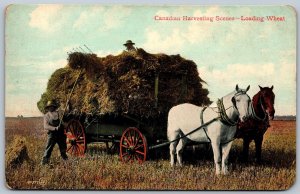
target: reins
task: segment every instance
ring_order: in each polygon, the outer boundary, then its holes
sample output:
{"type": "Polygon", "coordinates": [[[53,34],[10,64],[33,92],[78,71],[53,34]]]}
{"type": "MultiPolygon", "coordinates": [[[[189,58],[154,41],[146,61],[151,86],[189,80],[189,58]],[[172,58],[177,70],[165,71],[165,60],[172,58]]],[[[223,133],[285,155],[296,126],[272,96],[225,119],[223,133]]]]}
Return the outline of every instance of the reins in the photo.
{"type": "Polygon", "coordinates": [[[191,134],[210,124],[214,122],[219,119],[219,117],[215,117],[217,118],[212,119],[209,121],[205,123],[199,127],[182,136],[179,137],[171,141],[170,141],[160,144],[153,146],[151,146],[148,148],[149,150],[165,146],[177,141],[185,137],[186,137],[191,134]]]}

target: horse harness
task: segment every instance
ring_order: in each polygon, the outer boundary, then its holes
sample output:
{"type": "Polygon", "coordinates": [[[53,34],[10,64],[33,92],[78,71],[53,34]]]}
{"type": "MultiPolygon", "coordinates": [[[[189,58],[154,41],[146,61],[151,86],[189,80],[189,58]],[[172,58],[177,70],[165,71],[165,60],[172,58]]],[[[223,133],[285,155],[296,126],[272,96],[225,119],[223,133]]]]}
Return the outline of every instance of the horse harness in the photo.
{"type": "MultiPolygon", "coordinates": [[[[217,105],[219,116],[220,121],[224,124],[228,126],[236,126],[238,122],[239,121],[234,121],[229,118],[226,113],[226,110],[228,109],[225,109],[223,101],[223,98],[217,100],[217,105]]],[[[239,95],[246,94],[246,91],[241,91],[237,92],[234,96],[235,97],[239,95]]],[[[203,125],[203,114],[204,110],[208,107],[205,107],[201,112],[200,119],[201,117],[201,122],[203,125]]],[[[237,109],[235,105],[233,106],[236,110],[237,109]]]]}
{"type": "Polygon", "coordinates": [[[223,103],[223,98],[217,100],[217,105],[219,112],[220,121],[224,124],[228,126],[233,126],[237,125],[237,122],[239,121],[234,122],[236,121],[233,121],[229,118],[228,117],[226,113],[226,110],[223,103]]]}
{"type": "MultiPolygon", "coordinates": [[[[219,120],[225,125],[230,126],[236,126],[238,122],[239,121],[233,121],[227,116],[225,106],[224,108],[223,98],[217,100],[217,105],[219,116],[214,119],[219,120]]],[[[204,125],[203,115],[205,110],[208,108],[206,107],[205,107],[201,110],[200,117],[201,125],[204,125]]],[[[207,125],[203,127],[202,127],[209,142],[211,142],[211,140],[208,135],[207,132],[207,125]]],[[[244,91],[238,91],[234,96],[234,97],[239,95],[246,94],[246,92],[244,91]]],[[[235,138],[234,136],[234,138],[230,140],[223,143],[221,144],[226,144],[234,140],[235,138]]],[[[235,105],[234,108],[236,108],[235,105]]]]}
{"type": "MultiPolygon", "coordinates": [[[[149,150],[165,146],[170,144],[171,143],[178,141],[183,138],[184,138],[201,129],[203,129],[208,140],[211,142],[211,140],[208,135],[206,127],[212,123],[218,120],[219,120],[224,124],[226,125],[226,121],[229,121],[231,125],[228,126],[236,126],[237,122],[231,121],[228,117],[226,113],[226,110],[223,103],[223,98],[220,99],[222,100],[218,99],[217,103],[219,116],[212,119],[207,122],[204,123],[203,117],[204,111],[209,107],[205,107],[201,110],[200,115],[201,126],[193,130],[188,133],[177,138],[171,141],[170,141],[160,144],[148,147],[149,150]]],[[[246,94],[246,92],[244,91],[239,91],[233,96],[237,96],[242,94],[246,94]]],[[[235,137],[230,140],[222,143],[220,144],[226,144],[232,142],[235,138],[235,137]]]]}
{"type": "MultiPolygon", "coordinates": [[[[203,116],[204,111],[208,108],[206,107],[204,107],[201,111],[200,116],[201,126],[204,125],[203,116]]],[[[206,125],[204,128],[203,126],[203,131],[204,131],[206,136],[210,143],[211,141],[211,140],[207,134],[207,130],[206,125]]]]}
{"type": "Polygon", "coordinates": [[[255,119],[259,121],[265,121],[267,116],[266,111],[265,113],[264,108],[262,102],[261,95],[259,98],[259,102],[264,113],[264,118],[261,118],[258,116],[257,115],[255,112],[254,107],[252,102],[251,101],[250,111],[250,115],[255,119]]]}

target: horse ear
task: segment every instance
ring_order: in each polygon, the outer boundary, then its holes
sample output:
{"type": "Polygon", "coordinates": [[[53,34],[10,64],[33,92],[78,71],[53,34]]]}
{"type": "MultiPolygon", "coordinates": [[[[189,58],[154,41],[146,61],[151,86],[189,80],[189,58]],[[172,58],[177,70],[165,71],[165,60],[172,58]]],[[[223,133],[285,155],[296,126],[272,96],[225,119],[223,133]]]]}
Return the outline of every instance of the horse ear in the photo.
{"type": "Polygon", "coordinates": [[[263,88],[259,85],[258,85],[261,91],[263,88]]]}
{"type": "Polygon", "coordinates": [[[271,87],[271,90],[273,90],[273,84],[271,87]]]}
{"type": "Polygon", "coordinates": [[[246,90],[246,92],[250,89],[250,85],[249,85],[246,90]]]}
{"type": "Polygon", "coordinates": [[[237,83],[235,90],[238,91],[239,91],[239,88],[237,83]]]}

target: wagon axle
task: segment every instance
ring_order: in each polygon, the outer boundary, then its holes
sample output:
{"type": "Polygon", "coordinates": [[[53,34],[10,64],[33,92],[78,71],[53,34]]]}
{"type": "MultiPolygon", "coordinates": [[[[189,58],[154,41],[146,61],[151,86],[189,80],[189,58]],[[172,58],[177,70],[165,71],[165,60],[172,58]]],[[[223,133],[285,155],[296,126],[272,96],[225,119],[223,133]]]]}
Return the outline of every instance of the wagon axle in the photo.
{"type": "Polygon", "coordinates": [[[73,146],[76,145],[76,140],[74,139],[69,139],[69,143],[73,146]]]}
{"type": "Polygon", "coordinates": [[[127,152],[129,155],[133,155],[135,153],[135,149],[134,146],[131,146],[127,148],[127,152]]]}

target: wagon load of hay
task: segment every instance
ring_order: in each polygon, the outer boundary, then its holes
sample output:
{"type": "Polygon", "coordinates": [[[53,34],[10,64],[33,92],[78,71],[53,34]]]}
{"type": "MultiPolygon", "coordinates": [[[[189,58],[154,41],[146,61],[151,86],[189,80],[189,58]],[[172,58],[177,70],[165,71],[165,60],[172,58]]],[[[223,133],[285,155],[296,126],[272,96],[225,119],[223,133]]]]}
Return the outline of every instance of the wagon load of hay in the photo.
{"type": "Polygon", "coordinates": [[[202,87],[203,80],[199,76],[196,65],[193,61],[184,59],[179,55],[153,54],[148,53],[141,49],[137,49],[136,53],[130,53],[125,51],[120,54],[115,56],[111,55],[104,57],[98,57],[94,54],[76,52],[69,54],[67,67],[56,70],[49,79],[46,92],[42,94],[38,107],[41,112],[45,112],[45,106],[48,100],[55,99],[59,101],[64,107],[68,96],[80,72],[79,77],[69,102],[70,110],[76,110],[82,113],[88,113],[92,115],[124,114],[125,113],[139,119],[159,118],[163,115],[166,116],[170,108],[175,105],[186,102],[192,103],[198,105],[206,105],[210,103],[208,96],[208,90],[202,87]]]}

